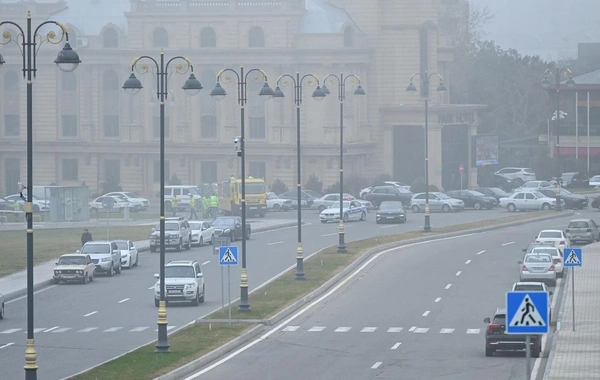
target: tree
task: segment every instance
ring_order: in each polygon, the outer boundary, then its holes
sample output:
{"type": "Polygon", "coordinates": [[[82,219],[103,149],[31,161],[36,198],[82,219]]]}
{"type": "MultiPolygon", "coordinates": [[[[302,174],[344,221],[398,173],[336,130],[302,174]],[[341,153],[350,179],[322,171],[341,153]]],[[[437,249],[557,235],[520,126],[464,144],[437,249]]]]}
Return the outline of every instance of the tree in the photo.
{"type": "MultiPolygon", "coordinates": [[[[420,178],[415,179],[411,185],[410,191],[415,194],[418,193],[425,192],[426,190],[425,181],[423,177],[418,177],[420,178]]],[[[440,190],[434,185],[430,184],[429,187],[429,191],[432,192],[437,192],[440,190]]]]}
{"type": "Polygon", "coordinates": [[[318,193],[322,193],[323,189],[323,184],[315,174],[314,173],[309,176],[309,177],[304,187],[305,189],[314,191],[318,193]]]}
{"type": "Polygon", "coordinates": [[[169,183],[169,185],[177,186],[182,184],[181,180],[180,180],[176,174],[175,172],[171,177],[169,183]]]}
{"type": "Polygon", "coordinates": [[[326,188],[324,191],[325,194],[338,193],[340,192],[340,187],[339,182],[335,182],[326,188]]]}
{"type": "Polygon", "coordinates": [[[286,192],[290,190],[288,188],[280,179],[276,179],[272,185],[271,186],[271,191],[278,195],[286,192]]]}

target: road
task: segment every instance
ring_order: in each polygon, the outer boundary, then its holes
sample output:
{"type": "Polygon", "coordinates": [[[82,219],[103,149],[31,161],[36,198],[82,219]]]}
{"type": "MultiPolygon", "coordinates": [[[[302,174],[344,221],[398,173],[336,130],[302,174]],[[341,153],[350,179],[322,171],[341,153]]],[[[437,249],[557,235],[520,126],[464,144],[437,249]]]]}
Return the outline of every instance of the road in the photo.
{"type": "MultiPolygon", "coordinates": [[[[491,358],[485,357],[484,350],[485,317],[491,317],[496,308],[504,306],[505,294],[519,278],[517,261],[522,258],[522,250],[540,229],[564,228],[573,216],[477,234],[416,244],[381,254],[353,277],[338,285],[339,289],[317,304],[271,330],[251,345],[186,379],[265,379],[391,379],[426,379],[487,380],[524,378],[525,362],[523,353],[500,353],[491,358]]],[[[547,359],[540,359],[537,366],[543,368],[547,359]]],[[[597,212],[582,211],[581,216],[593,215],[597,212]]]]}
{"type": "MultiPolygon", "coordinates": [[[[154,306],[152,288],[155,282],[153,276],[158,270],[158,255],[148,253],[140,256],[140,266],[111,278],[99,278],[93,283],[84,286],[75,284],[71,285],[52,286],[37,292],[35,299],[36,348],[38,353],[39,374],[47,378],[56,379],[68,376],[110,359],[156,338],[157,310],[154,306]]],[[[295,263],[297,234],[296,227],[253,234],[247,245],[249,285],[251,290],[295,263]]],[[[205,303],[198,307],[170,305],[168,309],[169,330],[175,330],[221,306],[220,285],[220,268],[211,247],[206,246],[179,253],[167,251],[167,259],[196,259],[201,263],[205,276],[207,294],[205,303]]],[[[0,346],[13,343],[0,350],[0,365],[6,378],[18,378],[22,376],[26,321],[26,300],[22,298],[6,304],[6,319],[0,322],[0,346]]],[[[422,224],[423,214],[408,214],[409,220],[406,225],[378,225],[374,223],[374,214],[370,213],[367,222],[354,222],[346,224],[346,242],[370,237],[419,229],[422,224]]],[[[320,249],[337,243],[337,223],[321,225],[316,212],[305,212],[304,220],[313,224],[303,226],[303,248],[307,255],[320,249]]],[[[437,226],[455,224],[507,215],[504,210],[486,210],[482,211],[467,211],[456,214],[432,214],[432,225],[437,226]]],[[[233,296],[237,298],[240,270],[239,266],[231,270],[233,296]]]]}

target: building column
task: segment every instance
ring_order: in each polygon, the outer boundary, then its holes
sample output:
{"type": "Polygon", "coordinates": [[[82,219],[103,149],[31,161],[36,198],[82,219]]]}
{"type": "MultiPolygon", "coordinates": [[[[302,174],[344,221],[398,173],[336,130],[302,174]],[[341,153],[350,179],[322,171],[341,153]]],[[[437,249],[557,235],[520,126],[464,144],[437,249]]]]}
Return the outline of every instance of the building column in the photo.
{"type": "Polygon", "coordinates": [[[383,173],[387,173],[395,178],[394,167],[395,164],[394,159],[394,128],[402,128],[402,126],[396,126],[392,127],[384,125],[383,130],[383,157],[389,157],[392,159],[383,159],[383,173]]]}
{"type": "Polygon", "coordinates": [[[429,135],[429,183],[438,187],[441,188],[442,184],[442,126],[436,123],[429,123],[428,129],[429,135]]]}

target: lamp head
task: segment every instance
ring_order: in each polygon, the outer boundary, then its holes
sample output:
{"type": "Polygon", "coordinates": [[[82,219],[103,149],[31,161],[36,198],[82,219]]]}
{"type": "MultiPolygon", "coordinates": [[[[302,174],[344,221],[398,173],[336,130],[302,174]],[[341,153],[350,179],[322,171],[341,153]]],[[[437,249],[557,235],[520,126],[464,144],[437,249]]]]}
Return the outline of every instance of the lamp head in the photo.
{"type": "Polygon", "coordinates": [[[135,95],[140,92],[143,87],[139,79],[137,78],[133,72],[132,72],[128,78],[124,83],[122,87],[125,92],[130,95],[135,95]]]}
{"type": "Polygon", "coordinates": [[[326,84],[322,84],[324,85],[321,88],[321,89],[325,95],[329,95],[331,94],[329,89],[327,88],[326,84]]]}
{"type": "Polygon", "coordinates": [[[266,99],[270,99],[272,96],[273,98],[274,93],[273,89],[268,85],[268,82],[265,82],[263,86],[259,92],[259,96],[262,96],[268,98],[266,99]]]}
{"type": "Polygon", "coordinates": [[[366,93],[360,84],[359,84],[355,90],[354,93],[354,95],[366,95],[366,93]]]}
{"type": "Polygon", "coordinates": [[[67,41],[64,46],[62,50],[58,54],[56,59],[54,62],[62,72],[71,72],[75,70],[81,62],[78,55],[71,47],[68,41],[67,41]]]}
{"type": "Polygon", "coordinates": [[[407,92],[416,92],[417,90],[413,83],[411,81],[406,89],[407,92]]]}
{"type": "Polygon", "coordinates": [[[189,77],[185,82],[182,88],[187,95],[192,96],[197,95],[201,90],[203,88],[200,82],[195,76],[193,72],[192,72],[189,77]]]}
{"type": "Polygon", "coordinates": [[[222,100],[227,94],[224,88],[223,89],[219,82],[217,82],[215,86],[211,91],[210,96],[213,97],[218,100],[222,100]]]}
{"type": "Polygon", "coordinates": [[[278,85],[273,92],[273,98],[280,99],[285,97],[285,95],[278,85]]]}
{"type": "Polygon", "coordinates": [[[438,92],[442,92],[447,91],[447,89],[445,85],[444,86],[443,82],[440,82],[439,86],[438,84],[437,90],[438,92]]]}
{"type": "Polygon", "coordinates": [[[320,86],[317,86],[312,95],[313,99],[314,99],[317,101],[322,101],[326,96],[325,92],[324,92],[320,86]]]}

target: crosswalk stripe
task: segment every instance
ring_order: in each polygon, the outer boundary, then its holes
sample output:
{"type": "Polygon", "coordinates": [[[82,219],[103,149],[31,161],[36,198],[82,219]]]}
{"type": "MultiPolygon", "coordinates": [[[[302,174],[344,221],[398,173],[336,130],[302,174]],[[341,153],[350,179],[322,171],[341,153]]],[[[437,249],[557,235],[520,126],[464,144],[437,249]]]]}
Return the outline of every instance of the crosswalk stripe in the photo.
{"type": "Polygon", "coordinates": [[[441,334],[450,334],[454,332],[455,330],[456,329],[448,328],[442,328],[440,331],[441,334]]]}
{"type": "Polygon", "coordinates": [[[133,332],[138,332],[143,331],[149,328],[148,326],[140,326],[142,327],[137,327],[130,330],[128,331],[133,332]]]}
{"type": "Polygon", "coordinates": [[[59,328],[61,326],[54,326],[54,327],[44,330],[45,333],[50,332],[59,328]]]}
{"type": "Polygon", "coordinates": [[[365,327],[360,331],[363,332],[375,332],[377,328],[378,327],[365,327]]]}
{"type": "Polygon", "coordinates": [[[12,328],[14,329],[10,329],[0,332],[0,333],[5,334],[9,334],[22,330],[21,328],[12,328]]]}
{"type": "Polygon", "coordinates": [[[114,327],[107,329],[102,332],[115,332],[123,328],[121,327],[114,327]]]}
{"type": "Polygon", "coordinates": [[[394,333],[398,333],[402,331],[404,329],[401,327],[391,327],[386,331],[389,332],[394,333]]]}
{"type": "Polygon", "coordinates": [[[336,332],[346,332],[350,331],[351,327],[339,327],[334,330],[336,332]]]}
{"type": "Polygon", "coordinates": [[[480,329],[467,329],[466,333],[469,334],[478,334],[480,333],[480,329]]]}
{"type": "Polygon", "coordinates": [[[292,332],[297,330],[300,326],[286,326],[282,331],[288,332],[292,332]]]}
{"type": "Polygon", "coordinates": [[[321,326],[315,326],[311,328],[307,331],[312,332],[318,332],[322,331],[327,327],[321,326]]]}
{"type": "Polygon", "coordinates": [[[85,333],[90,332],[99,328],[95,327],[87,327],[89,328],[85,328],[78,331],[76,332],[85,333]]]}
{"type": "Polygon", "coordinates": [[[427,333],[429,329],[430,328],[416,328],[414,331],[414,333],[427,333]]]}

